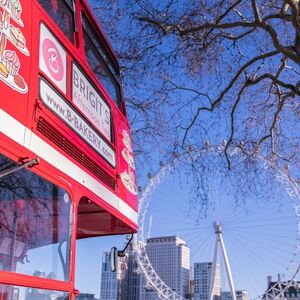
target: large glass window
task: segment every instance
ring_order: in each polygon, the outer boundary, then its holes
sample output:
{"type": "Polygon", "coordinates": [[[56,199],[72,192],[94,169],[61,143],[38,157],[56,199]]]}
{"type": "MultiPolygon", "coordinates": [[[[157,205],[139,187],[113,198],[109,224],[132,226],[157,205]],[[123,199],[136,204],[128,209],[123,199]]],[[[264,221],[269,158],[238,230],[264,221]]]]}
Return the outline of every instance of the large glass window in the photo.
{"type": "Polygon", "coordinates": [[[39,0],[39,2],[53,20],[57,25],[65,34],[72,43],[73,43],[74,39],[73,32],[74,34],[74,18],[73,5],[72,0],[39,0]]]}
{"type": "Polygon", "coordinates": [[[103,85],[113,101],[117,104],[120,109],[122,108],[121,101],[120,80],[120,76],[118,70],[103,46],[99,37],[85,16],[86,15],[82,15],[83,30],[84,46],[85,51],[88,62],[92,70],[98,78],[99,82],[103,85]]]}
{"type": "Polygon", "coordinates": [[[5,176],[5,170],[10,170],[16,165],[11,160],[0,154],[0,270],[2,270],[52,279],[69,281],[69,273],[70,236],[71,228],[71,203],[69,195],[65,190],[49,182],[27,169],[21,169],[5,176]]]}

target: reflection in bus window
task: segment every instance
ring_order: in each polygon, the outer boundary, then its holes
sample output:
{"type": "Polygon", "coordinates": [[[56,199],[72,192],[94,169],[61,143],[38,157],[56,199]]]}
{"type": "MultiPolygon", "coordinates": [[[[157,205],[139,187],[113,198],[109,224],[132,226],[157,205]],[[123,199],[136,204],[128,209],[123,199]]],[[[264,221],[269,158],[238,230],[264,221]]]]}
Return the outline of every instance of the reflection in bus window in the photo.
{"type": "Polygon", "coordinates": [[[74,34],[74,16],[72,0],[39,0],[39,2],[53,20],[56,24],[65,34],[72,43],[73,43],[74,39],[73,32],[74,34]]]}
{"type": "Polygon", "coordinates": [[[121,110],[121,102],[120,83],[119,85],[120,78],[119,73],[113,63],[110,59],[104,48],[101,44],[98,36],[93,29],[90,23],[89,23],[84,15],[82,15],[83,30],[84,46],[85,51],[88,62],[93,72],[97,77],[100,83],[103,85],[110,96],[121,110]]]}
{"type": "Polygon", "coordinates": [[[59,291],[53,290],[38,289],[27,287],[16,286],[10,285],[0,285],[0,299],[3,300],[58,300],[65,300],[69,299],[69,297],[67,293],[59,291]]]}
{"type": "MultiPolygon", "coordinates": [[[[0,270],[8,271],[52,279],[69,281],[69,269],[71,206],[70,198],[67,192],[61,188],[45,180],[27,169],[22,169],[8,175],[0,177],[0,270]]],[[[0,154],[0,171],[12,167],[14,162],[0,154]]]]}

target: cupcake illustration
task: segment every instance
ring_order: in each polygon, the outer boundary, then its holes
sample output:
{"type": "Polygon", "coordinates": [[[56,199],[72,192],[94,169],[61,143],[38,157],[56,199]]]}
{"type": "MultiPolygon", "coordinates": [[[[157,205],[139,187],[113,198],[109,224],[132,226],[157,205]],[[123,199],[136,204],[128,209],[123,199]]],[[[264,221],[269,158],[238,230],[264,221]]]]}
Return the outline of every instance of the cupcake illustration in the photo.
{"type": "Polygon", "coordinates": [[[124,185],[127,189],[130,192],[134,195],[138,194],[137,193],[137,188],[135,182],[135,177],[133,172],[129,171],[129,172],[126,171],[120,174],[120,176],[122,181],[124,185]]]}
{"type": "Polygon", "coordinates": [[[9,13],[5,12],[3,14],[3,21],[2,19],[3,24],[3,28],[6,29],[7,29],[10,21],[10,18],[9,13]]]}
{"type": "Polygon", "coordinates": [[[6,50],[3,58],[4,66],[5,64],[6,68],[11,75],[14,76],[18,73],[20,67],[20,63],[19,59],[14,51],[6,50]]]}
{"type": "Polygon", "coordinates": [[[131,168],[134,170],[135,170],[135,164],[133,156],[129,151],[127,148],[124,148],[122,151],[122,155],[124,159],[125,159],[127,163],[130,167],[131,168]]]}
{"type": "Polygon", "coordinates": [[[132,153],[133,152],[130,138],[128,132],[125,130],[122,131],[123,136],[123,140],[122,138],[123,143],[128,150],[129,151],[132,153]]]}
{"type": "MultiPolygon", "coordinates": [[[[3,21],[2,17],[3,15],[0,11],[0,29],[4,28],[3,27],[3,21]]],[[[0,1],[1,1],[2,0],[0,0],[0,1]]]]}

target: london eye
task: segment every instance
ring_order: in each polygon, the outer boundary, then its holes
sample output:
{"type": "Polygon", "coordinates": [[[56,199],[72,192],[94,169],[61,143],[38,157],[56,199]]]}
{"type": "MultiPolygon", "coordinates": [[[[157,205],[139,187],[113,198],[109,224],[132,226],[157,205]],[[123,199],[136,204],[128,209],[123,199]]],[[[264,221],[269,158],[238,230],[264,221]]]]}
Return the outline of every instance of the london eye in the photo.
{"type": "MultiPolygon", "coordinates": [[[[171,163],[161,166],[160,170],[150,178],[148,183],[141,193],[140,214],[140,230],[138,239],[143,243],[147,243],[147,238],[159,236],[177,236],[184,240],[190,249],[190,263],[211,262],[219,267],[221,291],[229,291],[233,289],[246,291],[250,299],[261,298],[266,295],[279,297],[285,290],[273,292],[272,287],[267,285],[267,276],[272,275],[277,279],[287,283],[283,289],[296,282],[299,269],[299,247],[300,235],[298,226],[300,217],[298,210],[300,197],[298,187],[292,179],[287,169],[281,168],[262,156],[257,154],[251,157],[251,162],[240,158],[237,151],[231,152],[236,164],[230,171],[223,153],[224,146],[206,146],[188,156],[193,160],[195,174],[187,173],[185,167],[187,156],[178,157],[171,163]]],[[[148,285],[156,291],[161,299],[185,299],[166,283],[151,263],[151,257],[147,255],[146,247],[140,247],[137,256],[139,267],[144,274],[148,285]]]]}

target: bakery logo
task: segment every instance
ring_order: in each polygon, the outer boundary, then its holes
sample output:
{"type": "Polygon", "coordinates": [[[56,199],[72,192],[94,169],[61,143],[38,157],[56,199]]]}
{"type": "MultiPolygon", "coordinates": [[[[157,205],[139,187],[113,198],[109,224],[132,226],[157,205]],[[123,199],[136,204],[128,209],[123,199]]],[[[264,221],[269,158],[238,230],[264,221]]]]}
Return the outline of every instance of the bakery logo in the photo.
{"type": "Polygon", "coordinates": [[[39,62],[39,66],[42,71],[46,74],[53,83],[59,87],[64,94],[66,94],[66,61],[67,59],[66,52],[50,31],[47,29],[45,25],[41,24],[40,33],[40,41],[39,62]]]}
{"type": "Polygon", "coordinates": [[[127,190],[133,194],[133,195],[137,195],[137,189],[135,181],[135,174],[134,169],[135,171],[135,165],[132,151],[132,146],[129,134],[126,130],[122,130],[123,138],[122,140],[125,147],[124,147],[122,151],[122,155],[124,159],[127,163],[128,169],[126,170],[122,173],[120,175],[122,181],[127,190]]]}
{"type": "Polygon", "coordinates": [[[48,70],[51,75],[55,80],[60,81],[63,79],[64,73],[64,68],[61,56],[60,55],[59,51],[54,43],[49,39],[44,39],[42,47],[43,57],[45,61],[48,70]]]}
{"type": "Polygon", "coordinates": [[[11,20],[12,20],[22,27],[24,26],[23,22],[21,19],[22,7],[19,0],[0,0],[0,6],[2,10],[0,8],[0,80],[15,90],[21,93],[27,93],[28,87],[24,79],[19,73],[21,66],[20,60],[18,56],[20,53],[29,56],[29,51],[26,46],[26,40],[20,28],[16,27],[11,24],[11,20]],[[16,51],[6,49],[8,41],[16,48],[16,51]]]}

